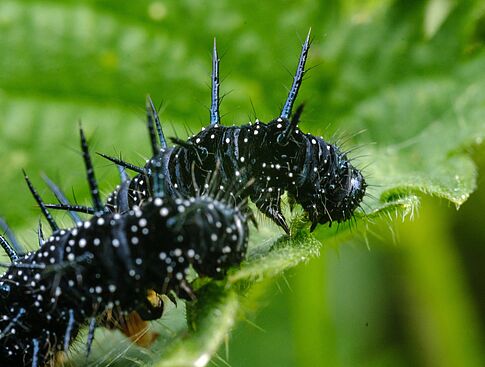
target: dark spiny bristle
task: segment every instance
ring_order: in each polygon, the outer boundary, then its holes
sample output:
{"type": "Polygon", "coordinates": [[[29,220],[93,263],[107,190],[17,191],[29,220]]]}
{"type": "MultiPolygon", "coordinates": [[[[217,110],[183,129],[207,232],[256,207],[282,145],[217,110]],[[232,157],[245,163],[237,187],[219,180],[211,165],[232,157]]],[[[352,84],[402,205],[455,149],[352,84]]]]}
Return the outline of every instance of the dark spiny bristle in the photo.
{"type": "MultiPolygon", "coordinates": [[[[56,197],[58,201],[61,205],[67,206],[71,205],[69,201],[64,193],[47,175],[43,175],[43,179],[47,184],[56,197]]],[[[81,221],[81,218],[77,215],[75,210],[69,210],[68,208],[68,212],[75,224],[81,221]]],[[[47,208],[50,205],[46,205],[47,208]]]]}
{"type": "MultiPolygon", "coordinates": [[[[60,230],[44,241],[40,249],[16,261],[0,279],[3,300],[0,304],[0,331],[4,334],[0,341],[0,350],[6,352],[0,358],[0,365],[13,365],[27,360],[40,366],[53,358],[53,350],[67,350],[76,336],[81,326],[89,323],[88,350],[92,342],[96,318],[113,309],[124,312],[134,311],[146,304],[146,295],[151,288],[161,293],[173,292],[182,298],[189,300],[196,297],[186,278],[191,265],[202,275],[221,277],[229,267],[239,264],[246,250],[247,238],[246,220],[239,210],[216,201],[207,195],[185,199],[161,198],[148,199],[143,205],[134,207],[124,215],[107,213],[102,214],[80,223],[74,228],[60,230]],[[24,308],[8,307],[22,303],[24,308]]],[[[155,313],[147,314],[160,317],[161,313],[154,308],[155,313]]]]}
{"type": "Polygon", "coordinates": [[[121,166],[138,173],[141,174],[145,174],[145,170],[141,167],[139,167],[130,163],[126,162],[121,159],[115,158],[102,153],[95,153],[106,159],[114,163],[119,166],[121,166]]]}
{"type": "Polygon", "coordinates": [[[220,85],[219,72],[219,61],[220,61],[218,56],[216,43],[216,39],[214,37],[213,47],[212,62],[211,85],[211,96],[210,119],[210,125],[220,124],[220,117],[219,108],[220,104],[219,89],[220,85]]]}
{"type": "Polygon", "coordinates": [[[287,99],[280,115],[281,118],[288,119],[291,115],[293,105],[296,99],[305,74],[305,65],[310,45],[310,40],[311,28],[308,33],[305,41],[303,45],[299,61],[292,85],[288,95],[287,99]]]}
{"type": "Polygon", "coordinates": [[[51,228],[54,232],[58,230],[59,228],[57,224],[52,216],[46,207],[42,199],[34,187],[32,183],[28,177],[25,171],[23,170],[24,177],[29,189],[31,193],[49,224],[51,228]]]}
{"type": "Polygon", "coordinates": [[[14,251],[18,254],[24,253],[24,249],[23,248],[10,228],[7,223],[4,219],[0,217],[0,228],[3,232],[3,233],[7,238],[9,242],[12,246],[14,251]]]}
{"type": "Polygon", "coordinates": [[[89,185],[94,208],[98,214],[102,212],[104,207],[101,199],[97,181],[96,179],[88,146],[82,127],[80,127],[80,134],[81,146],[84,164],[85,164],[87,180],[89,185]]]}
{"type": "Polygon", "coordinates": [[[366,182],[360,172],[352,166],[345,153],[341,153],[337,146],[327,143],[321,138],[302,132],[298,126],[303,110],[303,103],[293,113],[293,108],[305,74],[305,66],[310,46],[310,31],[303,44],[291,88],[279,117],[267,124],[257,120],[247,125],[227,127],[220,125],[219,104],[219,58],[214,40],[211,82],[212,87],[210,112],[211,124],[186,141],[173,137],[175,147],[164,149],[150,159],[144,169],[136,168],[141,173],[131,181],[129,192],[129,206],[138,205],[154,195],[153,187],[159,186],[153,174],[154,163],[161,166],[158,175],[163,176],[163,187],[167,194],[174,197],[198,195],[202,192],[209,192],[226,201],[242,202],[249,197],[263,213],[289,234],[289,227],[281,209],[281,198],[285,192],[308,213],[313,228],[319,223],[347,220],[362,200],[366,182]],[[214,172],[218,175],[217,186],[211,178],[214,172]],[[252,179],[254,184],[247,186],[252,179]]]}
{"type": "Polygon", "coordinates": [[[187,140],[172,139],[176,146],[168,148],[157,111],[149,96],[146,101],[147,126],[153,155],[143,167],[97,153],[119,166],[121,183],[102,203],[84,131],[80,130],[82,152],[93,203],[93,208],[71,204],[57,185],[45,179],[60,204],[45,204],[24,172],[26,183],[54,232],[49,238],[45,238],[39,225],[38,236],[41,249],[23,256],[14,237],[7,232],[8,240],[0,236],[0,244],[13,262],[0,281],[0,365],[21,365],[26,363],[36,367],[52,362],[57,352],[69,349],[81,326],[88,325],[87,350],[89,355],[96,325],[116,327],[133,337],[120,323],[133,315],[144,320],[159,318],[163,312],[163,304],[150,302],[148,294],[165,294],[193,301],[197,295],[186,278],[191,267],[201,276],[221,278],[231,266],[237,266],[245,257],[248,234],[248,220],[255,218],[246,204],[249,197],[257,208],[289,234],[289,227],[281,209],[281,197],[288,192],[291,201],[300,204],[308,214],[312,231],[319,224],[345,221],[353,218],[354,210],[359,207],[366,192],[367,184],[362,174],[339,148],[299,129],[303,105],[292,111],[303,80],[310,43],[310,31],[303,45],[292,86],[279,117],[267,124],[258,120],[245,126],[220,126],[219,59],[214,39],[211,84],[210,126],[187,140]],[[48,208],[67,210],[78,225],[69,229],[59,229],[48,208]],[[83,223],[76,212],[95,215],[83,223]],[[131,179],[125,174],[125,168],[138,173],[131,179]]]}
{"type": "Polygon", "coordinates": [[[11,261],[14,262],[18,259],[18,255],[14,248],[11,245],[3,236],[0,236],[0,245],[4,250],[11,261]]]}

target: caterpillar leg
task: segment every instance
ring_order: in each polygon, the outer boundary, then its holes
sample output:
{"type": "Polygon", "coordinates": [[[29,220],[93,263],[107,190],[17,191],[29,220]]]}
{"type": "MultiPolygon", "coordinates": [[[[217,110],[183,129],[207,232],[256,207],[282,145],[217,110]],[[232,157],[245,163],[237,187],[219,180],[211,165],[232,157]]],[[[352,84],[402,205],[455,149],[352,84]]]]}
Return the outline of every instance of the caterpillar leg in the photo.
{"type": "Polygon", "coordinates": [[[284,230],[289,236],[290,230],[285,218],[281,210],[281,197],[273,198],[264,196],[260,196],[256,198],[252,198],[257,208],[264,214],[272,220],[284,230]]]}
{"type": "Polygon", "coordinates": [[[263,212],[265,214],[270,218],[276,222],[280,227],[282,227],[286,234],[290,235],[290,230],[288,225],[283,214],[282,215],[281,209],[278,205],[278,207],[269,206],[261,209],[263,212]]]}

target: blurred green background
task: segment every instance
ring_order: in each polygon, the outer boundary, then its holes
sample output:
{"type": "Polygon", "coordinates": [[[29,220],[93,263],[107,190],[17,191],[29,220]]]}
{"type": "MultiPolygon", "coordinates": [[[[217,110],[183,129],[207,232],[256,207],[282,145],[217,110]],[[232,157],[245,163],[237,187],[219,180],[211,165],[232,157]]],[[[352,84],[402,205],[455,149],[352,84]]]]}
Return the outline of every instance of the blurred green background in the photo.
{"type": "MultiPolygon", "coordinates": [[[[481,142],[485,132],[485,20],[485,6],[482,1],[435,0],[423,1],[229,1],[80,1],[0,0],[0,163],[0,212],[25,242],[35,246],[34,230],[39,217],[21,177],[20,168],[26,169],[45,197],[50,197],[39,177],[43,171],[70,192],[72,186],[80,203],[87,203],[87,191],[78,148],[77,128],[80,120],[91,138],[91,149],[111,154],[119,152],[137,164],[150,154],[144,127],[144,98],[148,92],[160,107],[167,134],[182,137],[208,123],[210,56],[212,38],[216,35],[221,59],[222,92],[227,93],[221,106],[225,124],[243,124],[256,115],[265,122],[274,117],[283,104],[304,36],[311,26],[314,39],[308,64],[310,69],[298,100],[307,102],[302,129],[328,138],[346,140],[345,148],[363,145],[363,150],[352,153],[359,167],[366,167],[372,198],[367,198],[370,212],[379,209],[385,193],[419,193],[424,199],[414,221],[401,220],[401,215],[383,216],[336,238],[320,227],[316,235],[325,244],[320,257],[277,278],[258,284],[251,292],[241,314],[241,320],[211,364],[223,366],[485,366],[485,232],[482,213],[485,206],[485,158],[481,142]],[[422,196],[422,191],[436,193],[452,170],[442,173],[439,168],[457,155],[470,156],[478,166],[478,189],[458,211],[447,201],[422,196]],[[424,130],[443,118],[439,134],[429,141],[430,151],[420,156],[405,150],[424,130]],[[394,171],[385,167],[392,156],[399,164],[394,171]],[[437,159],[431,152],[446,147],[437,159]],[[419,172],[430,181],[416,179],[419,172]],[[412,183],[422,183],[418,190],[412,183]]],[[[475,168],[468,158],[458,163],[456,191],[473,189],[475,168]]],[[[95,159],[96,170],[105,194],[116,184],[117,170],[100,159],[95,159]]],[[[61,214],[60,220],[68,226],[70,220],[61,214]]]]}

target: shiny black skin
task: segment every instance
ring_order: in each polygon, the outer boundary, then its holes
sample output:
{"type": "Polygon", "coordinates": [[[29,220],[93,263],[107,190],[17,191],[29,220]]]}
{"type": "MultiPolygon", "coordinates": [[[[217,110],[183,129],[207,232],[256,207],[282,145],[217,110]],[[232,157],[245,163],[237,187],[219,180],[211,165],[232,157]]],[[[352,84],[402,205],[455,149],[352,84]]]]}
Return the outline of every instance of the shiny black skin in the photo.
{"type": "Polygon", "coordinates": [[[97,215],[73,228],[54,232],[37,251],[26,254],[15,261],[0,279],[0,366],[43,366],[52,364],[57,352],[67,349],[75,338],[81,326],[91,323],[108,311],[124,315],[143,306],[149,290],[154,289],[160,294],[173,293],[183,299],[194,299],[194,294],[186,278],[190,265],[200,275],[222,278],[229,267],[240,264],[245,255],[247,244],[248,230],[245,217],[239,210],[207,196],[200,196],[187,199],[165,197],[149,199],[140,207],[136,206],[123,215],[107,213],[97,215]]]}
{"type": "Polygon", "coordinates": [[[365,195],[366,184],[361,172],[351,165],[347,157],[337,146],[325,142],[322,138],[303,133],[294,122],[283,118],[278,118],[266,124],[259,121],[239,127],[234,126],[228,127],[217,124],[205,128],[182,145],[164,149],[144,166],[147,173],[138,175],[130,182],[129,193],[129,206],[139,203],[150,196],[150,179],[154,164],[160,164],[164,177],[165,191],[172,195],[193,195],[200,191],[213,175],[217,175],[219,183],[218,191],[225,192],[237,196],[236,202],[250,197],[259,210],[289,233],[289,229],[281,210],[281,197],[286,191],[290,199],[301,205],[308,214],[313,230],[318,223],[322,224],[349,220],[365,195]],[[287,138],[283,145],[278,138],[283,135],[287,138]],[[293,123],[296,127],[288,133],[293,123]]]}
{"type": "MultiPolygon", "coordinates": [[[[215,39],[212,58],[210,125],[186,141],[176,139],[177,147],[168,148],[162,129],[160,120],[151,99],[147,97],[147,118],[153,155],[144,168],[133,167],[139,174],[129,184],[128,207],[141,202],[151,196],[152,172],[159,167],[163,175],[164,189],[170,195],[193,195],[205,189],[205,185],[215,173],[219,177],[220,187],[218,191],[236,197],[236,203],[249,197],[260,211],[289,233],[289,228],[281,210],[281,197],[287,191],[290,200],[302,205],[312,223],[311,231],[319,224],[341,222],[350,219],[365,195],[366,183],[360,171],[353,167],[346,155],[337,146],[327,143],[321,138],[301,132],[297,126],[303,110],[303,105],[292,111],[305,74],[305,66],[311,42],[309,31],[301,51],[293,82],[279,117],[266,124],[258,121],[242,126],[221,126],[219,108],[221,100],[219,93],[220,82],[219,73],[219,60],[215,39]],[[158,133],[160,145],[157,144],[155,126],[158,133]]],[[[117,210],[127,203],[118,203],[119,199],[127,196],[114,191],[107,203],[110,210],[117,210]]],[[[124,164],[129,167],[127,162],[116,162],[124,164]]]]}

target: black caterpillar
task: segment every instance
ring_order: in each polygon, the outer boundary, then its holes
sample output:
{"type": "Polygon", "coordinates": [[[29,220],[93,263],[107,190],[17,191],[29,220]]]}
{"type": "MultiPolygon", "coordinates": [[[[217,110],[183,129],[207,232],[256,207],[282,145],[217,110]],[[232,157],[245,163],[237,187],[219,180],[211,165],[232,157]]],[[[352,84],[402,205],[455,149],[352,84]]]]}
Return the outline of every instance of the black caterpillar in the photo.
{"type": "MultiPolygon", "coordinates": [[[[11,244],[0,235],[0,243],[12,261],[7,271],[0,279],[0,366],[54,366],[61,353],[67,351],[82,326],[89,326],[87,349],[89,354],[96,326],[104,324],[108,313],[123,316],[134,310],[148,312],[141,317],[154,319],[161,316],[163,305],[152,306],[146,297],[153,289],[159,294],[173,294],[188,301],[196,296],[186,278],[191,266],[201,276],[222,278],[229,267],[239,264],[246,253],[248,230],[245,216],[239,209],[204,193],[190,197],[166,195],[163,190],[161,168],[155,166],[152,177],[153,187],[149,189],[153,195],[138,206],[133,206],[123,214],[108,212],[102,205],[86,141],[81,128],[81,143],[91,194],[96,212],[90,220],[78,222],[76,228],[60,229],[26,175],[27,184],[52,228],[53,234],[45,240],[39,230],[40,249],[20,256],[11,244]]],[[[62,203],[65,199],[56,187],[51,185],[62,203]]]]}
{"type": "Polygon", "coordinates": [[[287,191],[290,199],[302,205],[312,223],[311,230],[319,223],[341,222],[350,218],[365,194],[366,184],[362,174],[351,165],[345,153],[322,139],[299,131],[298,124],[304,106],[292,111],[305,72],[304,68],[310,44],[309,34],[303,47],[291,90],[279,117],[266,124],[259,121],[240,127],[225,127],[220,125],[219,104],[219,62],[215,42],[213,53],[212,92],[209,127],[185,141],[173,139],[177,146],[168,149],[157,112],[151,100],[147,98],[147,115],[153,156],[144,167],[138,167],[116,158],[103,155],[117,164],[136,171],[138,175],[131,180],[124,176],[121,184],[109,197],[105,205],[101,202],[84,135],[80,134],[93,202],[93,208],[71,205],[53,183],[49,184],[61,203],[45,205],[27,179],[30,188],[54,232],[51,238],[44,242],[40,231],[41,250],[20,257],[2,237],[0,242],[14,262],[0,282],[0,312],[4,316],[0,323],[0,346],[5,351],[7,365],[16,363],[39,366],[53,361],[58,350],[66,350],[82,325],[90,324],[88,346],[91,342],[96,322],[102,322],[107,309],[121,316],[135,309],[145,319],[158,318],[163,310],[163,305],[154,306],[147,301],[147,293],[152,289],[159,293],[173,292],[182,298],[192,298],[193,294],[185,279],[185,271],[169,273],[169,265],[156,260],[157,245],[173,252],[172,259],[182,259],[182,267],[191,262],[200,275],[222,276],[229,266],[240,262],[245,253],[247,234],[245,201],[249,196],[260,210],[289,233],[289,229],[280,207],[281,196],[287,191]],[[60,230],[47,208],[67,209],[79,226],[71,230],[60,230]],[[233,207],[207,196],[197,194],[206,189],[215,173],[218,177],[219,191],[223,197],[231,197],[237,205],[233,207]],[[147,221],[148,234],[136,245],[131,243],[133,237],[128,228],[139,219],[140,214],[147,221]],[[125,289],[138,289],[137,296],[129,299],[116,291],[128,284],[125,289]],[[83,222],[75,215],[77,211],[95,215],[91,220],[83,222]],[[176,230],[183,234],[180,246],[174,247],[179,235],[176,230]],[[200,262],[194,261],[191,250],[200,254],[200,262]],[[160,221],[161,209],[166,209],[166,221],[160,221]],[[160,238],[149,234],[165,235],[163,244],[159,243],[160,238]],[[133,266],[141,271],[130,275],[133,266]],[[69,288],[72,275],[75,287],[69,288]],[[96,277],[96,267],[103,271],[96,277]],[[115,285],[115,292],[110,292],[110,285],[115,285]],[[148,251],[137,253],[142,246],[148,251]],[[41,289],[39,281],[47,283],[41,289]],[[42,300],[34,299],[40,293],[42,300]],[[74,247],[68,243],[74,239],[74,247]],[[81,299],[82,307],[76,307],[81,299]],[[47,312],[39,313],[39,307],[47,312]]]}
{"type": "MultiPolygon", "coordinates": [[[[212,175],[219,163],[220,190],[236,192],[239,200],[250,197],[258,209],[289,233],[289,228],[281,211],[281,198],[284,193],[288,193],[290,201],[299,203],[308,214],[312,231],[320,224],[349,220],[365,195],[366,183],[360,171],[352,166],[346,154],[336,146],[325,142],[322,138],[303,133],[297,125],[303,110],[303,104],[292,114],[292,109],[305,73],[304,69],[310,44],[310,32],[304,43],[290,92],[279,117],[266,124],[259,121],[238,127],[227,127],[220,124],[219,103],[219,62],[215,41],[213,50],[212,91],[210,114],[210,125],[186,141],[172,139],[178,145],[169,149],[162,131],[159,118],[151,100],[147,98],[147,112],[154,157],[142,168],[119,159],[101,154],[106,158],[139,174],[130,181],[128,207],[138,204],[150,196],[151,177],[155,166],[160,165],[165,179],[165,189],[170,196],[179,191],[186,195],[192,195],[205,185],[208,177],[212,175]],[[157,132],[161,147],[156,141],[157,132]],[[248,183],[253,180],[253,184],[248,187],[248,183]]],[[[107,204],[110,210],[117,210],[118,191],[109,196],[107,204]]]]}

